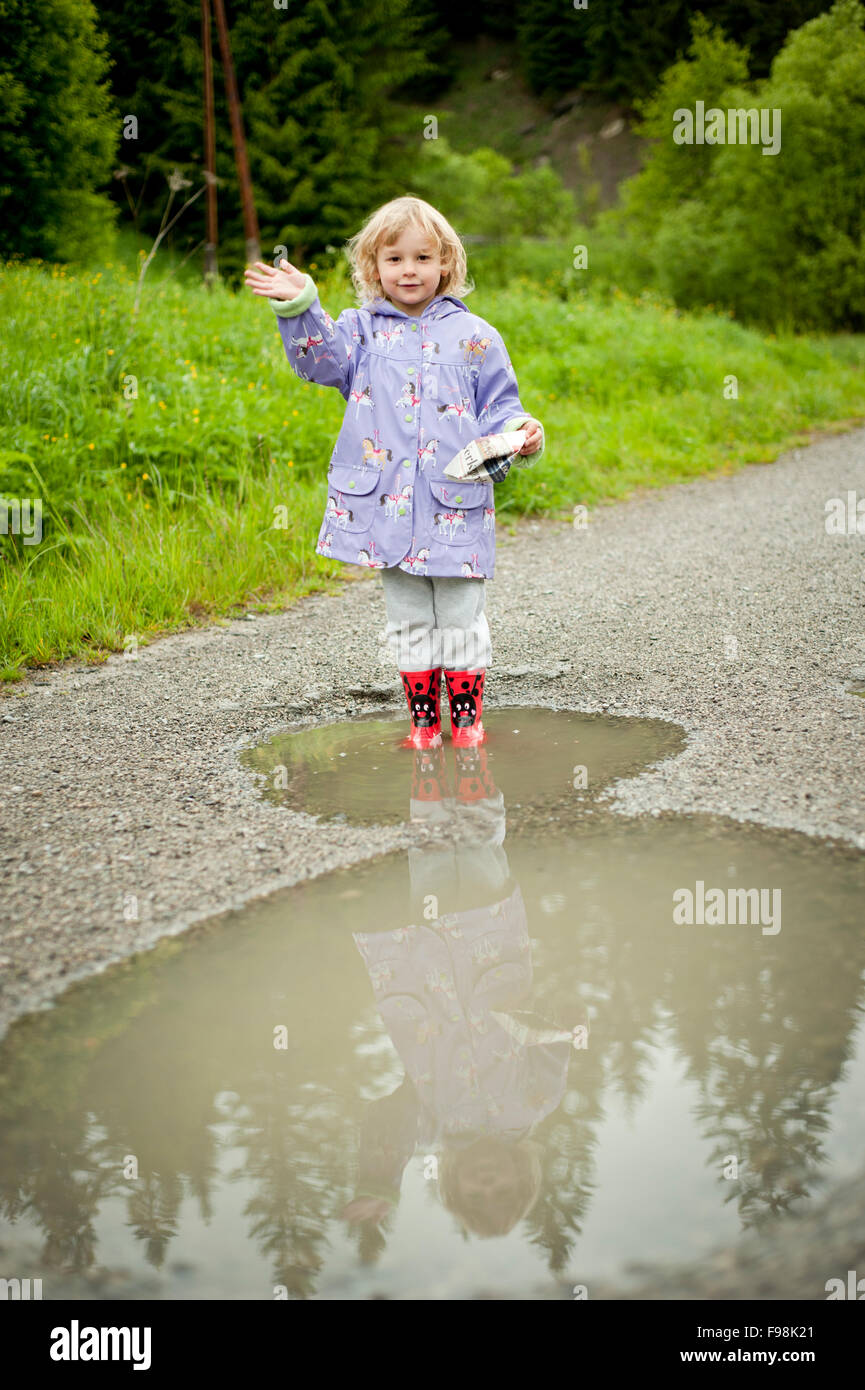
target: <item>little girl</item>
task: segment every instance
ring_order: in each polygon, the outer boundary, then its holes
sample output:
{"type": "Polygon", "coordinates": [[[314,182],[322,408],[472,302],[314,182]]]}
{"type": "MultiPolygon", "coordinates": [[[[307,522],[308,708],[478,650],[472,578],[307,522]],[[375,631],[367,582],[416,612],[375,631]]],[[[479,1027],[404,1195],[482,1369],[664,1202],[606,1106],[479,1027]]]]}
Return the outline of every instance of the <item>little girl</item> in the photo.
{"type": "MultiPolygon", "coordinates": [[[[278,269],[260,262],[245,272],[248,286],[273,304],[289,363],[301,379],[338,388],[348,406],[329,465],[327,504],[316,547],[318,553],[381,571],[387,617],[386,639],[403,681],[413,727],[404,745],[419,748],[441,745],[440,678],[444,670],[455,746],[483,743],[482,696],[492,649],[485,611],[485,578],[493,576],[495,555],[493,482],[454,481],[443,470],[472,439],[525,428],[526,440],[514,460],[524,467],[540,458],[544,447],[543,427],[521,406],[515,374],[500,334],[457,296],[469,292],[464,247],[450,223],[426,201],[408,195],[389,202],[372,214],[346,247],[360,307],[344,310],[335,322],[321,305],[314,280],[283,259],[278,269]]],[[[505,465],[490,472],[498,481],[508,471],[505,465]]]]}

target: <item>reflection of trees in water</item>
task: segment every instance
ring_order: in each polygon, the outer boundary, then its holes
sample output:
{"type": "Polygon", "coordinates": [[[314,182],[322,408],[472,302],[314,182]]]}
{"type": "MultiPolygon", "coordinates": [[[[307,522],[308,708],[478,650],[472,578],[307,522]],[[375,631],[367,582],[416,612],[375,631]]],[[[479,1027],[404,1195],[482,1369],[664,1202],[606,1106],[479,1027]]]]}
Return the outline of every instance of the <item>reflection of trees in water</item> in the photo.
{"type": "Polygon", "coordinates": [[[696,1115],[705,1136],[715,1138],[711,1161],[728,1201],[737,1200],[743,1225],[758,1227],[809,1197],[821,1180],[820,1168],[827,1161],[822,1139],[829,1127],[828,1112],[852,1049],[851,1040],[861,1012],[862,943],[858,943],[858,960],[851,957],[853,934],[828,933],[817,942],[803,929],[785,941],[783,954],[771,938],[744,943],[721,928],[710,950],[695,958],[703,974],[693,987],[682,970],[673,974],[668,997],[676,1040],[703,1095],[696,1115]],[[722,1166],[730,1154],[738,1158],[739,1179],[725,1179],[722,1166]],[[705,1000],[705,1012],[693,1004],[705,1000]]]}
{"type": "Polygon", "coordinates": [[[582,1230],[583,1220],[589,1208],[594,1189],[592,1178],[596,1140],[594,1128],[601,1116],[598,1109],[591,1115],[563,1116],[563,1109],[571,1103],[585,1101],[585,1093],[570,1090],[565,1093],[562,1109],[542,1122],[533,1136],[542,1149],[542,1184],[539,1199],[525,1220],[531,1243],[545,1251],[550,1270],[555,1273],[565,1268],[582,1230]]]}
{"type": "MultiPolygon", "coordinates": [[[[702,1135],[715,1141],[709,1161],[725,1203],[736,1200],[743,1228],[760,1227],[784,1213],[799,1210],[821,1182],[828,1117],[861,1014],[865,944],[853,923],[816,938],[806,928],[785,924],[783,946],[753,926],[683,928],[665,924],[626,928],[597,914],[591,925],[581,924],[576,952],[550,964],[536,991],[536,1008],[552,1016],[582,992],[594,1002],[590,1049],[576,1053],[569,1074],[594,1129],[605,1090],[619,1093],[630,1110],[646,1093],[654,1064],[652,1051],[668,1040],[686,1063],[688,1078],[698,1084],[702,1095],[694,1114],[702,1135]],[[738,1157],[738,1179],[723,1176],[728,1154],[738,1157]],[[602,1056],[601,1075],[590,1067],[602,1056]]],[[[562,1117],[564,1106],[535,1133],[547,1152],[542,1198],[528,1221],[534,1238],[550,1252],[552,1269],[560,1268],[561,1251],[574,1239],[592,1178],[590,1138],[582,1145],[583,1163],[570,1165],[561,1150],[567,1132],[573,1145],[580,1121],[563,1130],[562,1117]]]]}
{"type": "Polygon", "coordinates": [[[128,1224],[137,1238],[143,1244],[146,1260],[156,1268],[162,1267],[171,1241],[178,1231],[179,1212],[183,1196],[183,1183],[178,1173],[163,1174],[146,1172],[134,1184],[127,1201],[128,1224]]]}
{"type": "MultiPolygon", "coordinates": [[[[364,1093],[388,1091],[396,1082],[392,1051],[369,1045],[375,1028],[359,1036],[354,1020],[370,1015],[368,981],[360,970],[347,1017],[338,1022],[315,1000],[297,1002],[285,1068],[263,1039],[274,1011],[264,963],[262,979],[237,987],[229,971],[202,1000],[200,990],[184,990],[184,975],[197,971],[196,947],[173,941],[167,949],[77,990],[57,1012],[34,1016],[11,1030],[0,1051],[0,1201],[5,1218],[32,1217],[45,1233],[45,1267],[89,1268],[95,1260],[94,1218],[106,1199],[125,1200],[128,1223],[152,1264],[160,1267],[172,1245],[184,1199],[192,1197],[207,1221],[219,1181],[219,1158],[226,1144],[243,1152],[232,1178],[255,1188],[244,1209],[251,1236],[293,1298],[314,1294],[331,1224],[351,1193],[364,1093]],[[123,1178],[123,1160],[136,1154],[141,1175],[137,1183],[123,1178]],[[328,1039],[335,1026],[346,1031],[338,1046],[328,1039]],[[226,1091],[237,1097],[227,1108],[215,1102],[226,1091]],[[173,972],[163,986],[159,975],[167,959],[173,972]]],[[[577,997],[592,1000],[590,1048],[574,1052],[564,1101],[532,1135],[542,1148],[542,1192],[523,1227],[556,1271],[564,1268],[578,1240],[595,1182],[594,1153],[606,1093],[615,1092],[634,1105],[646,1092],[654,1048],[670,1039],[702,1093],[696,1116],[702,1134],[714,1141],[711,1162],[723,1201],[737,1201],[744,1226],[757,1225],[798,1206],[819,1180],[830,1103],[851,1052],[850,1037],[859,1019],[864,944],[853,931],[835,930],[818,938],[786,922],[782,938],[763,937],[757,928],[680,928],[660,922],[625,927],[597,912],[551,944],[543,917],[533,913],[533,930],[547,939],[537,953],[534,1007],[546,1017],[566,1019],[577,997]],[[730,1153],[739,1157],[740,1179],[725,1181],[721,1161],[730,1153]]],[[[353,1231],[362,1260],[373,1262],[387,1240],[387,1226],[353,1231]]],[[[381,920],[373,874],[354,920],[381,920]]],[[[348,932],[328,948],[331,961],[355,958],[348,932]]],[[[272,1297],[270,1286],[252,1296],[272,1297]]]]}
{"type": "MultiPolygon", "coordinates": [[[[297,1082],[277,1073],[256,1077],[252,1088],[245,1090],[232,1124],[231,1145],[246,1151],[231,1179],[254,1183],[255,1193],[244,1206],[251,1236],[271,1263],[273,1284],[285,1287],[289,1297],[306,1297],[314,1293],[327,1246],[326,1230],[334,1212],[336,1199],[348,1189],[356,1126],[341,1097],[325,1086],[298,1086],[297,1082]]],[[[273,1297],[272,1288],[263,1288],[258,1296],[273,1297]]]]}

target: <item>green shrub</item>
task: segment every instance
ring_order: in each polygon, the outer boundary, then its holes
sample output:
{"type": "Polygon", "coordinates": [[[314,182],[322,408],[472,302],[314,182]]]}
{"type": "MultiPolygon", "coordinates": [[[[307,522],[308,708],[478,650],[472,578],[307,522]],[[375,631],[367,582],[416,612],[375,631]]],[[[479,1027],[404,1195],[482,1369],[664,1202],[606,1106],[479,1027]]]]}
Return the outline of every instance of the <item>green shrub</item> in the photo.
{"type": "Polygon", "coordinates": [[[68,260],[105,254],[110,243],[115,212],[107,196],[97,191],[110,177],[121,127],[104,80],[108,67],[105,38],[96,27],[97,17],[90,0],[53,0],[49,6],[23,0],[0,0],[0,258],[23,257],[68,260]]]}
{"type": "Polygon", "coordinates": [[[744,53],[699,17],[694,23],[690,57],[667,70],[655,95],[643,105],[638,133],[656,141],[645,168],[623,186],[621,207],[600,215],[597,240],[619,241],[624,284],[633,285],[641,259],[651,281],[685,308],[709,303],[732,311],[737,317],[773,328],[863,331],[865,322],[865,9],[859,0],[837,0],[832,9],[790,34],[765,83],[748,85],[744,53]],[[768,156],[756,144],[674,144],[674,112],[693,109],[697,100],[723,111],[752,108],[781,111],[781,149],[768,156]]]}

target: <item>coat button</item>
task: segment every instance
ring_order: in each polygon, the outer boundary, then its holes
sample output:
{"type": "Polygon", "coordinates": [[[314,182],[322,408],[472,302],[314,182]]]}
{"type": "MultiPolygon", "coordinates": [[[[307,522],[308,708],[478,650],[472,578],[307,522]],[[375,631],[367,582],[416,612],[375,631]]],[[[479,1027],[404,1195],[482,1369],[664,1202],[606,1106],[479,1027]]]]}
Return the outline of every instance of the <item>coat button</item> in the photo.
{"type": "Polygon", "coordinates": [[[411,467],[411,460],[408,459],[404,459],[402,465],[404,467],[411,467]]]}
{"type": "Polygon", "coordinates": [[[412,323],[411,326],[411,331],[417,332],[418,331],[418,327],[416,323],[412,323]]]}
{"type": "Polygon", "coordinates": [[[463,500],[462,496],[458,496],[454,499],[457,503],[461,503],[463,500]]]}
{"type": "Polygon", "coordinates": [[[404,420],[407,422],[411,422],[414,418],[411,413],[406,413],[404,416],[404,420]]]}
{"type": "Polygon", "coordinates": [[[349,483],[349,488],[354,488],[356,484],[355,485],[355,480],[351,480],[349,483]]]}
{"type": "Polygon", "coordinates": [[[415,368],[411,366],[407,368],[407,372],[410,376],[415,374],[416,370],[415,368]]]}
{"type": "Polygon", "coordinates": [[[401,507],[399,508],[398,509],[398,515],[403,515],[407,512],[405,507],[401,507]]]}

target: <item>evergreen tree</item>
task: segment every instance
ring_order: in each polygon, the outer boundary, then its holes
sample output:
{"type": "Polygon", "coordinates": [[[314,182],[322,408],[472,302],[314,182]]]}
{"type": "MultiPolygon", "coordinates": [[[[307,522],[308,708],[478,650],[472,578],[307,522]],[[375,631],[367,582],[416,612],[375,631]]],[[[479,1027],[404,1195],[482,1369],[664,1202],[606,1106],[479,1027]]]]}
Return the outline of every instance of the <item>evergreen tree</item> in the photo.
{"type": "Polygon", "coordinates": [[[681,56],[687,45],[690,21],[698,13],[722,28],[728,37],[749,49],[752,75],[764,77],[787,32],[829,8],[832,0],[785,0],[783,5],[767,5],[764,0],[605,0],[576,9],[557,0],[517,0],[517,32],[526,75],[536,93],[550,97],[581,86],[603,99],[629,102],[652,92],[659,73],[681,56]]]}
{"type": "Polygon", "coordinates": [[[103,244],[114,215],[109,198],[97,191],[109,179],[120,130],[106,81],[108,62],[104,39],[97,28],[97,17],[90,0],[54,0],[50,6],[34,5],[25,0],[0,0],[0,30],[4,39],[0,56],[0,257],[75,259],[96,251],[103,244]]]}
{"type": "MultiPolygon", "coordinates": [[[[430,28],[430,7],[409,5],[408,0],[371,0],[364,7],[340,0],[285,0],[284,8],[227,6],[263,248],[285,244],[291,257],[303,261],[346,239],[376,204],[397,193],[400,180],[409,170],[422,132],[418,115],[407,104],[439,71],[424,51],[427,40],[443,45],[430,28]]],[[[138,189],[151,170],[140,217],[143,230],[155,232],[164,203],[164,177],[176,166],[197,184],[202,181],[202,61],[198,4],[185,0],[144,0],[129,8],[123,0],[103,0],[102,19],[118,59],[114,72],[115,93],[122,110],[137,115],[139,140],[124,147],[123,160],[133,170],[128,181],[138,189]]],[[[221,266],[237,269],[243,264],[243,236],[228,117],[217,54],[215,94],[221,266]]],[[[178,233],[188,246],[204,241],[204,207],[197,203],[178,225],[178,233]]]]}
{"type": "Polygon", "coordinates": [[[587,10],[578,10],[557,0],[517,0],[517,27],[518,47],[526,79],[535,93],[542,97],[552,97],[587,83],[592,69],[592,51],[590,45],[590,28],[587,10]]]}

